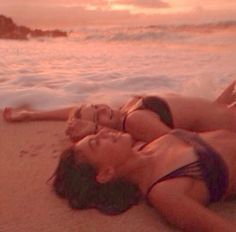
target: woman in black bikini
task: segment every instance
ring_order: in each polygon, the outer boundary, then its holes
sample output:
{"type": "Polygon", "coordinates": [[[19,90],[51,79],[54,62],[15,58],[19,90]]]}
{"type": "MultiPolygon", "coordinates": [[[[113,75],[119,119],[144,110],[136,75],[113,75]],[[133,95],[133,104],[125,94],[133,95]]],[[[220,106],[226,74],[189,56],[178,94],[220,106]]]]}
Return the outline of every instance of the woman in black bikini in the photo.
{"type": "Polygon", "coordinates": [[[175,130],[149,143],[135,143],[129,134],[102,129],[98,134],[87,136],[65,151],[61,156],[59,164],[53,176],[53,186],[57,195],[68,200],[72,208],[84,209],[95,208],[106,214],[112,215],[122,213],[141,200],[146,200],[148,204],[156,208],[171,223],[183,230],[193,232],[205,231],[224,232],[235,231],[236,226],[209,210],[206,206],[210,203],[220,201],[236,192],[236,133],[227,131],[217,131],[198,134],[181,130],[175,130]]]}
{"type": "Polygon", "coordinates": [[[118,110],[113,109],[108,106],[103,104],[93,105],[83,105],[80,107],[74,107],[58,110],[46,112],[36,111],[24,111],[13,113],[11,109],[6,108],[4,112],[4,116],[7,121],[38,120],[67,120],[69,117],[68,127],[66,131],[72,141],[77,141],[87,135],[92,134],[104,127],[108,127],[114,129],[124,131],[129,133],[137,140],[146,141],[150,141],[167,133],[174,128],[180,128],[198,132],[215,130],[220,129],[224,129],[236,131],[236,116],[235,111],[227,108],[223,103],[230,104],[235,98],[233,91],[235,83],[232,83],[214,103],[200,98],[193,98],[174,95],[167,95],[163,97],[151,96],[134,98],[118,110]]]}

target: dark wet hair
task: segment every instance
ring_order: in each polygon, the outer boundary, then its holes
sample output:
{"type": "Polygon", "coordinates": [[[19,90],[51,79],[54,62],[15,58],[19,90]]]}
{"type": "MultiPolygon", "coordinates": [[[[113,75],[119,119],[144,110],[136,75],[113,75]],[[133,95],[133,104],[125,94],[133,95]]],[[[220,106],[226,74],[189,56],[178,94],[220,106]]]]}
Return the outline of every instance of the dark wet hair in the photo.
{"type": "Polygon", "coordinates": [[[119,214],[127,210],[132,206],[138,203],[141,197],[141,193],[139,189],[136,185],[125,180],[120,178],[110,182],[103,184],[97,183],[96,178],[97,170],[91,165],[87,163],[76,163],[73,148],[71,147],[63,152],[57,168],[54,175],[53,186],[54,190],[58,196],[68,199],[70,206],[75,209],[84,209],[95,208],[102,212],[106,214],[113,215],[119,214]]]}

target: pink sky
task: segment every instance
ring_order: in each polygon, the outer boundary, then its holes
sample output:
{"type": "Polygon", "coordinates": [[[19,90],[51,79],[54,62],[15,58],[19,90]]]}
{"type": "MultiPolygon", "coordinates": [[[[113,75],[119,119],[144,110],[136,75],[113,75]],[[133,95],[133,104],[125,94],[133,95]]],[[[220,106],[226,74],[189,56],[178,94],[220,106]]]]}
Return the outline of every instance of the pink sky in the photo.
{"type": "Polygon", "coordinates": [[[27,0],[0,0],[0,13],[11,17],[19,24],[35,27],[66,27],[71,28],[83,25],[118,24],[140,25],[145,24],[186,23],[198,23],[229,20],[236,20],[236,0],[41,0],[37,1],[27,0]]]}

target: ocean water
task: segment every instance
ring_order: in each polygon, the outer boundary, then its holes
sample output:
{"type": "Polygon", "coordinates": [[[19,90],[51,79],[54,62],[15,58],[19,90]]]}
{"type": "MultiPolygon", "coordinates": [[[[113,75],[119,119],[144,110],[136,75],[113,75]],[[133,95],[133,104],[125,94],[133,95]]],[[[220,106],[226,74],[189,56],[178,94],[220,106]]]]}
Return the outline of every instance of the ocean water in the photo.
{"type": "Polygon", "coordinates": [[[177,26],[121,27],[97,28],[93,27],[81,28],[70,33],[68,38],[60,38],[54,39],[50,38],[30,39],[26,41],[0,40],[0,108],[7,106],[17,107],[26,106],[41,109],[62,107],[83,102],[107,103],[114,105],[120,104],[133,94],[153,94],[174,92],[185,95],[203,97],[213,100],[232,80],[236,79],[236,22],[225,22],[216,24],[177,26]]]}

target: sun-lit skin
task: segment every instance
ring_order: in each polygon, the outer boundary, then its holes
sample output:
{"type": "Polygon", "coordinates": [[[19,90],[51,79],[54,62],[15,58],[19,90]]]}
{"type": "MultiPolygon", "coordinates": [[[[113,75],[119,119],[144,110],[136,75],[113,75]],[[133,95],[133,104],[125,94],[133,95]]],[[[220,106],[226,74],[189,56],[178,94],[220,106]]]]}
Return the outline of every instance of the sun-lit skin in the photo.
{"type": "Polygon", "coordinates": [[[126,176],[129,172],[129,179],[135,182],[139,179],[139,175],[142,175],[142,171],[137,173],[133,176],[133,171],[144,165],[144,160],[137,151],[135,147],[135,141],[129,134],[121,132],[113,131],[108,130],[110,129],[103,129],[95,135],[90,135],[81,140],[75,144],[74,149],[76,162],[81,163],[89,163],[93,165],[97,168],[97,173],[96,180],[100,183],[105,183],[110,180],[126,176]]]}
{"type": "Polygon", "coordinates": [[[79,110],[79,114],[77,117],[84,120],[88,120],[100,125],[111,128],[115,129],[119,129],[120,125],[122,122],[122,116],[121,111],[110,108],[108,105],[104,104],[94,104],[96,105],[90,104],[85,104],[87,105],[82,105],[80,109],[79,110]]]}
{"type": "Polygon", "coordinates": [[[132,154],[132,146],[134,141],[129,134],[120,132],[119,133],[115,132],[105,129],[104,129],[95,135],[90,135],[76,143],[74,150],[79,154],[77,158],[79,162],[88,162],[95,165],[100,170],[104,168],[113,167],[119,166],[128,160],[131,152],[132,154]]]}

